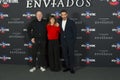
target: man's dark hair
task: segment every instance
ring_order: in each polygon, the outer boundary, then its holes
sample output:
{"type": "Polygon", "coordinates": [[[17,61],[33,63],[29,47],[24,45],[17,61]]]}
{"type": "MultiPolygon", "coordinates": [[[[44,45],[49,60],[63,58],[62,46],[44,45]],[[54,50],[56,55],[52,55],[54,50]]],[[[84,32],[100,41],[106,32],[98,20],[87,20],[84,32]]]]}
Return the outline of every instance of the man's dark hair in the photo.
{"type": "Polygon", "coordinates": [[[61,10],[60,14],[61,13],[63,12],[68,13],[67,10],[61,10]]]}

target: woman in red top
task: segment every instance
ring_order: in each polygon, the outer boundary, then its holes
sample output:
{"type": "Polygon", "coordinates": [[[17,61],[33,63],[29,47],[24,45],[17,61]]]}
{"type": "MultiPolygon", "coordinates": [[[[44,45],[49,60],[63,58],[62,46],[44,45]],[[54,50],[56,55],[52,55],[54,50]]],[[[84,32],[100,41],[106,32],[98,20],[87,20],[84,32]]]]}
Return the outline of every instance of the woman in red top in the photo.
{"type": "Polygon", "coordinates": [[[60,71],[61,67],[60,66],[60,56],[59,41],[59,37],[60,29],[59,24],[58,24],[56,19],[55,16],[50,16],[49,20],[49,24],[48,22],[46,29],[47,27],[47,31],[48,43],[48,54],[49,66],[52,71],[60,71]]]}

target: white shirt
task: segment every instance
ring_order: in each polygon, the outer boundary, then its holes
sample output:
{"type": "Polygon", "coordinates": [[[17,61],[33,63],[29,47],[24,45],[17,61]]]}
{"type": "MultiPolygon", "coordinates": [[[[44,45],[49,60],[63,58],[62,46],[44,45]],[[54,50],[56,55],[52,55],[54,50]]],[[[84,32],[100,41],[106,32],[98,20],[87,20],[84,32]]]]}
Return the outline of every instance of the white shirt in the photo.
{"type": "Polygon", "coordinates": [[[65,30],[67,20],[62,20],[62,28],[64,32],[65,30]]]}

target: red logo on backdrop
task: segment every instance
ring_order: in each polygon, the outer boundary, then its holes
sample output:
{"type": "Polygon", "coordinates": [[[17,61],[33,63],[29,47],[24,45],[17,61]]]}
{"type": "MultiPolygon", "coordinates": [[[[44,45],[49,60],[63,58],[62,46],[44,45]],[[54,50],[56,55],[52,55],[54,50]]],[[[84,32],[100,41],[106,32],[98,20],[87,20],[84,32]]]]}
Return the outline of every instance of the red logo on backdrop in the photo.
{"type": "Polygon", "coordinates": [[[86,58],[86,64],[91,64],[90,60],[88,59],[90,58],[86,58]]]}
{"type": "Polygon", "coordinates": [[[9,8],[11,6],[9,5],[15,3],[19,3],[19,1],[17,0],[0,0],[0,5],[4,8],[9,8]]]}
{"type": "Polygon", "coordinates": [[[113,6],[119,5],[119,1],[117,0],[112,0],[108,3],[113,6]]]}
{"type": "Polygon", "coordinates": [[[1,13],[0,15],[0,19],[4,19],[4,15],[3,17],[1,13]]]}
{"type": "Polygon", "coordinates": [[[86,11],[86,17],[87,19],[91,18],[90,13],[90,11],[86,11]]]}
{"type": "Polygon", "coordinates": [[[112,15],[118,17],[116,18],[120,19],[120,10],[118,10],[118,11],[113,13],[112,15]]]}
{"type": "Polygon", "coordinates": [[[32,43],[30,42],[23,45],[27,47],[29,48],[32,48],[32,43]]]}
{"type": "Polygon", "coordinates": [[[2,48],[6,48],[6,43],[2,42],[2,48]]]}
{"type": "Polygon", "coordinates": [[[0,59],[4,61],[5,63],[7,60],[11,60],[11,57],[8,57],[4,55],[2,56],[0,56],[0,59]]]}
{"type": "Polygon", "coordinates": [[[6,3],[3,3],[2,6],[3,8],[7,8],[10,7],[10,4],[6,3]]]}
{"type": "Polygon", "coordinates": [[[91,18],[91,16],[87,15],[86,17],[87,19],[91,18]]]}
{"type": "Polygon", "coordinates": [[[120,10],[118,11],[117,12],[118,16],[117,16],[120,20],[120,10]]]}
{"type": "Polygon", "coordinates": [[[8,43],[2,42],[1,44],[0,42],[0,46],[3,48],[7,48],[5,47],[10,46],[10,43],[8,43]]]}
{"type": "Polygon", "coordinates": [[[3,61],[5,62],[7,60],[5,55],[4,57],[3,55],[3,61]]]}
{"type": "Polygon", "coordinates": [[[3,27],[0,28],[0,33],[4,34],[5,32],[3,27]]]}
{"type": "Polygon", "coordinates": [[[33,60],[31,56],[27,56],[29,57],[25,57],[25,60],[29,62],[32,62],[33,60]]]}
{"type": "Polygon", "coordinates": [[[81,16],[83,16],[87,19],[92,18],[90,17],[97,16],[95,15],[97,14],[92,12],[88,10],[86,11],[84,12],[86,13],[81,13],[81,16]]]}
{"type": "Polygon", "coordinates": [[[117,57],[117,58],[111,60],[111,62],[113,62],[117,64],[118,65],[120,65],[120,58],[117,57]]]}
{"type": "Polygon", "coordinates": [[[116,33],[117,31],[117,34],[120,34],[120,26],[118,26],[117,29],[116,33]]]}
{"type": "Polygon", "coordinates": [[[31,14],[31,12],[27,12],[21,16],[28,18],[26,19],[32,19],[30,18],[35,17],[35,14],[31,14]]]}
{"type": "Polygon", "coordinates": [[[120,64],[120,61],[117,61],[116,64],[120,64]]]}
{"type": "Polygon", "coordinates": [[[116,45],[116,50],[120,50],[120,43],[119,41],[116,45]]]}
{"type": "Polygon", "coordinates": [[[96,62],[95,59],[91,59],[88,57],[84,58],[86,59],[81,59],[82,62],[84,62],[89,65],[90,64],[93,62],[96,62]]]}
{"type": "Polygon", "coordinates": [[[86,43],[86,49],[89,50],[91,49],[89,48],[91,48],[89,43],[86,43]]]}
{"type": "Polygon", "coordinates": [[[6,48],[5,44],[4,46],[3,44],[2,48],[6,48]]]}
{"type": "Polygon", "coordinates": [[[55,16],[57,19],[60,18],[60,14],[59,11],[56,11],[55,14],[55,16]]]}
{"type": "Polygon", "coordinates": [[[86,26],[86,34],[90,34],[91,32],[90,31],[90,27],[88,26],[86,26]]]}

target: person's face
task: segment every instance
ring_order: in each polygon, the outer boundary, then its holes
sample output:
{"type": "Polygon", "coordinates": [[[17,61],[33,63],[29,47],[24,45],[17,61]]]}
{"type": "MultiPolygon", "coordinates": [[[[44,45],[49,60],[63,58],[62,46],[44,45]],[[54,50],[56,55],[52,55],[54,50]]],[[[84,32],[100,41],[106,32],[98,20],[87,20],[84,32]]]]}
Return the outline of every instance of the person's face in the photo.
{"type": "Polygon", "coordinates": [[[36,14],[36,18],[39,20],[41,20],[43,16],[42,12],[38,11],[36,14]]]}
{"type": "Polygon", "coordinates": [[[69,15],[65,12],[62,12],[61,14],[61,18],[64,20],[66,20],[68,16],[69,15]]]}
{"type": "Polygon", "coordinates": [[[55,19],[53,18],[51,18],[50,21],[50,23],[54,24],[55,23],[55,19]]]}

